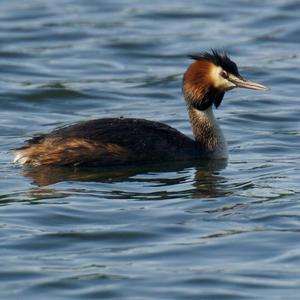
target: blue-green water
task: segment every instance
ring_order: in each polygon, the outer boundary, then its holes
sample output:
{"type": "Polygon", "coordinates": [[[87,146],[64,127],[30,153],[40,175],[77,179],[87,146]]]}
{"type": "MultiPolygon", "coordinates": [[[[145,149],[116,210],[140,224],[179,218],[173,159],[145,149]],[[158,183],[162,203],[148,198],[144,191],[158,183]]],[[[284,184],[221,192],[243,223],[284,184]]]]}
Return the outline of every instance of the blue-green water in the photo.
{"type": "Polygon", "coordinates": [[[0,205],[0,299],[262,299],[299,299],[300,287],[300,204],[299,199],[300,117],[300,56],[300,2],[291,0],[241,1],[154,1],[39,0],[25,1],[12,0],[0,2],[0,118],[0,205]],[[37,133],[46,132],[58,126],[87,119],[111,116],[140,117],[165,122],[191,136],[191,132],[181,90],[181,78],[189,62],[185,55],[212,48],[226,48],[240,67],[243,76],[271,87],[271,92],[256,92],[248,90],[235,90],[228,93],[216,114],[222,125],[229,144],[230,158],[227,165],[196,163],[174,163],[150,166],[76,170],[70,169],[26,169],[12,165],[12,157],[8,150],[21,145],[24,140],[37,133]]]}

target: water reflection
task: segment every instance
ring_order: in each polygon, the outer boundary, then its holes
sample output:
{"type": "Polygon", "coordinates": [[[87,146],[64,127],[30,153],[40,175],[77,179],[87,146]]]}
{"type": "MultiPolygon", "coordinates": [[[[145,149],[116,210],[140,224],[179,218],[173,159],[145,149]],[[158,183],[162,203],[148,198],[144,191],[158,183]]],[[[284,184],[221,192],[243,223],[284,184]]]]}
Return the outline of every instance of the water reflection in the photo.
{"type": "MultiPolygon", "coordinates": [[[[43,167],[25,168],[22,173],[31,180],[32,184],[42,187],[55,184],[61,182],[82,182],[111,183],[134,182],[143,187],[139,189],[135,189],[135,193],[141,195],[145,195],[164,199],[169,198],[166,192],[170,197],[174,196],[173,193],[184,192],[186,196],[198,198],[201,197],[216,197],[229,194],[219,185],[226,180],[218,173],[225,168],[227,164],[227,160],[218,160],[220,161],[196,162],[172,162],[139,166],[125,166],[100,168],[79,168],[57,167],[43,167]],[[145,184],[150,185],[150,190],[145,190],[145,184]]],[[[119,198],[123,195],[129,196],[125,190],[110,190],[105,192],[112,194],[120,193],[119,198]]],[[[131,191],[129,197],[134,197],[131,191]]]]}

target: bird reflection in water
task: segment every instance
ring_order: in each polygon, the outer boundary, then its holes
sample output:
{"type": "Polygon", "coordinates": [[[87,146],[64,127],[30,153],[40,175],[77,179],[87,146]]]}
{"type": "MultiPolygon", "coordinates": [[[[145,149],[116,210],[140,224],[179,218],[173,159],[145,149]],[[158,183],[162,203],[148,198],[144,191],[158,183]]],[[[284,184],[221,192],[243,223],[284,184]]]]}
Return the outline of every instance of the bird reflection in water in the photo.
{"type": "MultiPolygon", "coordinates": [[[[180,194],[184,193],[184,197],[203,198],[219,197],[228,194],[220,184],[226,179],[218,173],[227,166],[227,160],[213,160],[204,162],[176,162],[159,164],[155,164],[139,166],[127,166],[100,168],[89,168],[45,167],[45,166],[23,169],[23,174],[31,180],[33,184],[42,187],[52,185],[61,182],[84,182],[107,183],[113,183],[138,181],[140,184],[155,183],[159,185],[159,191],[155,191],[155,200],[170,198],[174,197],[177,192],[175,188],[173,192],[171,187],[176,185],[180,186],[190,181],[188,188],[182,187],[180,194]],[[170,177],[163,174],[173,172],[175,175],[170,177]],[[168,186],[168,192],[163,188],[168,186]],[[166,193],[171,195],[167,197],[166,193]]],[[[134,196],[131,192],[129,196],[134,196]]],[[[147,198],[147,194],[142,193],[147,198]]]]}

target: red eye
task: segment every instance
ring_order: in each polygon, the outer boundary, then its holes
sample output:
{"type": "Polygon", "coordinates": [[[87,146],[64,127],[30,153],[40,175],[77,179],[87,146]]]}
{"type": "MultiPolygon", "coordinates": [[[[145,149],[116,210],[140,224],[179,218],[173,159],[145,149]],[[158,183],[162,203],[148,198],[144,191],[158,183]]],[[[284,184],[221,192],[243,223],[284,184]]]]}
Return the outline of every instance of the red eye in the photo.
{"type": "Polygon", "coordinates": [[[228,73],[226,71],[222,70],[220,73],[221,77],[225,78],[226,80],[228,77],[228,73]]]}

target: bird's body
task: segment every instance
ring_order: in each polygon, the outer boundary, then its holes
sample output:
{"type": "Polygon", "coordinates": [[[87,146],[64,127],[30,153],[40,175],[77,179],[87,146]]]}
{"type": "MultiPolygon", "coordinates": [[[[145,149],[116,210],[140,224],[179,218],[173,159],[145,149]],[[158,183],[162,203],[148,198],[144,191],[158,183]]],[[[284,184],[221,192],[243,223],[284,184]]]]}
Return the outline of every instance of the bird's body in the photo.
{"type": "Polygon", "coordinates": [[[63,165],[90,166],[113,165],[159,161],[206,159],[227,159],[227,146],[223,133],[214,116],[212,108],[213,104],[218,108],[226,91],[238,86],[255,89],[267,89],[263,86],[246,81],[239,76],[236,65],[226,56],[213,52],[213,54],[204,53],[200,56],[194,57],[196,61],[190,66],[185,74],[183,82],[183,89],[195,140],[184,135],[177,130],[162,123],[140,119],[110,118],[87,121],[64,127],[47,134],[38,136],[28,141],[26,145],[15,150],[15,162],[30,165],[63,165]]]}
{"type": "MultiPolygon", "coordinates": [[[[203,124],[207,123],[204,127],[212,138],[205,147],[200,143],[186,136],[174,128],[162,123],[143,119],[119,118],[110,118],[86,121],[58,129],[46,135],[41,135],[27,141],[27,145],[17,150],[21,156],[15,158],[23,164],[40,165],[75,165],[94,166],[159,161],[184,160],[191,160],[205,158],[226,158],[227,154],[226,148],[223,149],[214,147],[213,144],[220,139],[213,137],[215,132],[215,127],[210,126],[210,120],[201,115],[203,124]]],[[[208,116],[213,116],[211,112],[208,116]]]]}
{"type": "Polygon", "coordinates": [[[108,118],[110,119],[98,119],[72,125],[56,130],[49,134],[44,136],[39,136],[28,141],[28,144],[19,150],[22,156],[16,158],[24,163],[35,165],[80,165],[91,166],[125,164],[128,163],[167,160],[183,160],[196,158],[200,150],[197,143],[170,126],[157,122],[139,119],[108,118]]]}

